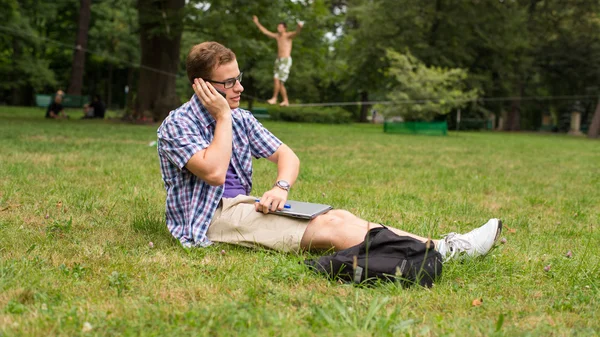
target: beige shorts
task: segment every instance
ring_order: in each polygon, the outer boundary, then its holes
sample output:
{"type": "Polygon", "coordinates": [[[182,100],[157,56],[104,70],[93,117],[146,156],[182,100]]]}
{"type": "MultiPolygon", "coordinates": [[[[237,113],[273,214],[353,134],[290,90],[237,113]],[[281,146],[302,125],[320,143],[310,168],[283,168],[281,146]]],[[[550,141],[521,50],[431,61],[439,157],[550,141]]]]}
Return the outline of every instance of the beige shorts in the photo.
{"type": "Polygon", "coordinates": [[[234,198],[223,198],[221,206],[216,211],[213,217],[207,233],[209,240],[216,242],[221,242],[250,247],[264,247],[285,252],[296,252],[300,250],[300,242],[310,220],[299,219],[277,215],[260,213],[255,210],[255,197],[241,195],[234,198]]]}

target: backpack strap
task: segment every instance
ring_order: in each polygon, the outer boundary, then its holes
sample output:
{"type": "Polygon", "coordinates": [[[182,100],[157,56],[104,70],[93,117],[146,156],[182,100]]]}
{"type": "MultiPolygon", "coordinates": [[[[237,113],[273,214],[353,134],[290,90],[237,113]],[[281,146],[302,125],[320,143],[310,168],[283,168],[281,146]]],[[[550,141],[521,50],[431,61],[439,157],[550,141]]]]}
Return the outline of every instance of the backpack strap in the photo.
{"type": "Polygon", "coordinates": [[[360,284],[362,280],[362,276],[363,268],[360,266],[356,266],[356,267],[354,270],[354,283],[360,284]]]}

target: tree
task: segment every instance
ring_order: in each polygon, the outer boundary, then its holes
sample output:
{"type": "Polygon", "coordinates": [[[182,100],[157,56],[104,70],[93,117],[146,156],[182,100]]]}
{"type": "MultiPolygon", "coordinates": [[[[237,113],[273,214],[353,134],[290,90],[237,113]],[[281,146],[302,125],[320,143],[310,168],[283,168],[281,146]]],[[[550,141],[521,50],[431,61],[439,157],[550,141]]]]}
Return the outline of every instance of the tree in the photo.
{"type": "Polygon", "coordinates": [[[392,87],[387,97],[392,101],[392,105],[382,105],[377,108],[386,116],[401,116],[406,120],[432,120],[438,115],[444,115],[455,109],[463,106],[477,98],[477,90],[464,90],[464,81],[467,77],[467,72],[462,69],[446,69],[438,67],[428,67],[409,53],[403,54],[387,49],[387,57],[391,63],[387,73],[397,84],[392,87]],[[421,101],[410,103],[406,101],[421,101]]]}
{"type": "MultiPolygon", "coordinates": [[[[134,87],[133,74],[140,57],[139,44],[137,11],[133,0],[107,0],[92,4],[92,21],[89,33],[89,43],[98,52],[91,55],[88,61],[88,71],[93,73],[87,76],[90,84],[88,89],[90,94],[99,94],[104,93],[105,100],[107,107],[112,106],[115,100],[123,104],[125,85],[130,89],[134,87]],[[116,93],[119,96],[113,97],[116,93]]],[[[126,109],[131,110],[131,106],[126,104],[126,109]]],[[[133,95],[127,95],[128,102],[133,95]]]]}
{"type": "Polygon", "coordinates": [[[50,4],[40,4],[38,9],[27,1],[7,0],[0,0],[0,5],[3,9],[0,13],[0,20],[2,24],[0,39],[0,102],[5,100],[14,105],[29,105],[33,99],[33,92],[43,90],[48,87],[54,87],[57,83],[55,73],[51,68],[51,59],[46,57],[43,52],[43,46],[38,28],[35,23],[45,21],[49,16],[56,15],[56,5],[50,4]]]}
{"type": "MultiPolygon", "coordinates": [[[[187,51],[193,45],[203,41],[210,40],[222,43],[235,52],[241,69],[244,73],[244,100],[248,100],[250,105],[255,98],[268,98],[272,92],[273,80],[273,64],[277,48],[275,40],[265,37],[256,27],[252,20],[252,15],[257,15],[263,25],[273,32],[276,28],[278,22],[286,22],[289,30],[296,29],[296,21],[305,21],[304,27],[298,37],[294,39],[292,52],[293,64],[291,74],[286,85],[290,97],[293,101],[313,102],[322,98],[325,75],[332,61],[327,57],[330,43],[324,37],[327,32],[334,29],[335,20],[329,11],[325,0],[302,1],[244,0],[227,0],[211,1],[209,7],[206,1],[191,0],[187,7],[187,17],[182,50],[187,51]]],[[[180,80],[180,87],[190,88],[187,79],[184,75],[180,80]]]]}
{"type": "Polygon", "coordinates": [[[80,4],[77,35],[75,48],[73,54],[73,59],[71,72],[71,76],[67,93],[74,95],[81,95],[83,84],[83,79],[85,68],[85,61],[89,27],[91,12],[91,0],[81,0],[80,4]]]}
{"type": "Polygon", "coordinates": [[[141,55],[141,65],[139,75],[136,109],[136,114],[149,114],[156,121],[164,119],[172,109],[179,105],[179,100],[176,91],[176,78],[178,73],[181,42],[183,26],[185,0],[139,0],[137,5],[139,22],[141,55]]]}
{"type": "Polygon", "coordinates": [[[600,98],[599,96],[598,100],[593,118],[590,126],[588,132],[588,137],[591,138],[598,138],[600,135],[600,98]]]}

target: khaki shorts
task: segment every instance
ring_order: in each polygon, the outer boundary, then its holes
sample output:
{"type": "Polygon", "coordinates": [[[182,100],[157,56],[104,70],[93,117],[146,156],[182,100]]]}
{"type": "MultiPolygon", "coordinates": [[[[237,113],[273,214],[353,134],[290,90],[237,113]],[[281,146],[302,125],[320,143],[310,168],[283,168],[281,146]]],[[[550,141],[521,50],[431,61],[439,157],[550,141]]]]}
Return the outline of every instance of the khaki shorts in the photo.
{"type": "Polygon", "coordinates": [[[250,247],[264,247],[285,252],[296,252],[300,250],[300,242],[310,220],[299,219],[277,215],[260,213],[255,210],[255,197],[241,195],[234,198],[223,198],[222,203],[216,211],[213,217],[207,233],[209,240],[216,242],[221,242],[250,247]]]}

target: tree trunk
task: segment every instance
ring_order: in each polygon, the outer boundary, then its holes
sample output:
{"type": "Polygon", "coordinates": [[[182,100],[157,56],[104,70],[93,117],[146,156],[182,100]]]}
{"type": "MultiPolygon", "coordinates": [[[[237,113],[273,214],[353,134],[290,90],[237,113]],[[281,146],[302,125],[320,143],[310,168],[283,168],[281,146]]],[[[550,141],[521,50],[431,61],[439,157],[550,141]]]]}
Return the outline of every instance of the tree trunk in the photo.
{"type": "Polygon", "coordinates": [[[435,12],[432,25],[431,26],[429,34],[429,47],[434,48],[436,44],[436,39],[441,20],[440,16],[443,11],[442,6],[442,0],[436,0],[435,5],[435,12]]]}
{"type": "MultiPolygon", "coordinates": [[[[18,39],[14,38],[12,40],[13,53],[12,51],[12,66],[15,70],[17,67],[16,65],[21,56],[21,48],[18,39]]],[[[12,87],[11,92],[11,105],[22,105],[22,94],[21,85],[12,87]]],[[[8,79],[8,83],[15,83],[17,78],[17,73],[16,75],[14,70],[7,74],[8,79]]]]}
{"type": "Polygon", "coordinates": [[[511,108],[507,115],[507,119],[504,126],[505,131],[520,131],[521,113],[521,98],[524,92],[524,85],[522,81],[518,85],[518,97],[514,98],[511,103],[511,108]]]}
{"type": "Polygon", "coordinates": [[[362,91],[360,95],[361,95],[361,102],[361,107],[359,121],[360,122],[366,123],[369,110],[369,105],[364,103],[364,102],[368,102],[369,98],[368,91],[362,91]]]}
{"type": "Polygon", "coordinates": [[[134,109],[134,92],[136,92],[134,89],[134,68],[130,67],[128,69],[127,84],[126,95],[125,108],[124,106],[125,112],[125,116],[132,115],[134,119],[138,117],[134,109]]]}
{"type": "Polygon", "coordinates": [[[106,92],[106,109],[108,110],[112,104],[112,94],[113,68],[113,64],[109,62],[108,67],[108,78],[106,92]]]}
{"type": "Polygon", "coordinates": [[[176,78],[180,61],[180,46],[183,29],[183,10],[186,0],[138,0],[138,4],[141,53],[141,63],[136,103],[136,113],[139,114],[152,116],[155,121],[159,121],[165,118],[171,110],[177,107],[180,103],[176,93],[176,78]]]}
{"type": "Polygon", "coordinates": [[[504,126],[505,131],[520,131],[520,111],[521,101],[520,97],[512,100],[511,104],[511,108],[507,115],[507,119],[504,126]]]}
{"type": "Polygon", "coordinates": [[[600,134],[600,97],[599,97],[595,112],[588,130],[588,137],[591,138],[598,138],[600,134]]]}
{"type": "Polygon", "coordinates": [[[81,0],[79,14],[78,29],[75,49],[73,55],[72,69],[67,94],[76,95],[81,95],[82,90],[83,78],[85,67],[85,50],[87,46],[88,33],[91,13],[91,0],[81,0]]]}

